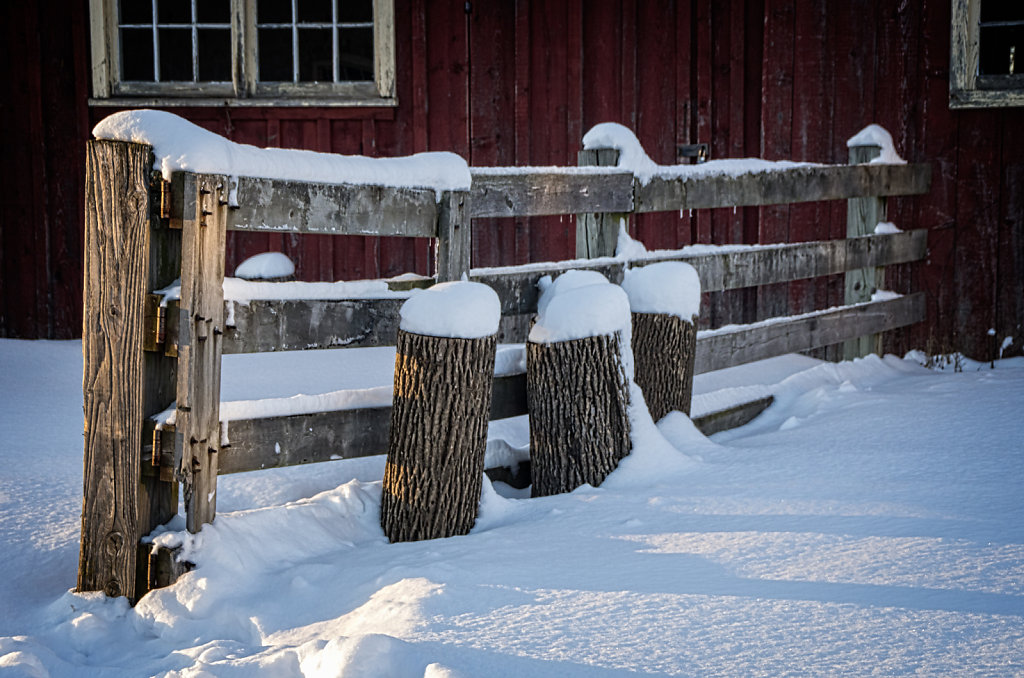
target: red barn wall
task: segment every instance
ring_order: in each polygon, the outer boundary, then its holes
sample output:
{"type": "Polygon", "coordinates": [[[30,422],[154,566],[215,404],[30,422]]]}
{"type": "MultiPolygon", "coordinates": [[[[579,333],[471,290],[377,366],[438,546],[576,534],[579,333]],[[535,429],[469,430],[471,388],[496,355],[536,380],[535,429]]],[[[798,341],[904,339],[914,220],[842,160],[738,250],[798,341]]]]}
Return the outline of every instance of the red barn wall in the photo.
{"type": "MultiPolygon", "coordinates": [[[[175,111],[237,142],[389,157],[427,150],[455,151],[475,165],[573,165],[583,134],[596,122],[618,121],[634,129],[654,161],[674,164],[676,144],[709,142],[714,156],[846,162],[845,140],[868,123],[879,122],[893,133],[897,148],[909,161],[933,164],[931,194],[890,201],[890,217],[900,228],[930,228],[929,262],[896,269],[887,285],[899,291],[923,289],[929,293],[929,323],[893,336],[889,349],[961,350],[977,358],[991,357],[995,342],[1014,335],[1018,353],[1024,343],[1024,133],[1024,108],[953,112],[948,108],[949,0],[893,3],[882,0],[679,0],[675,2],[526,0],[463,3],[396,0],[398,103],[394,109],[194,108],[175,111]]],[[[5,139],[0,287],[0,336],[71,337],[80,332],[83,143],[90,127],[112,109],[87,106],[88,17],[85,0],[67,0],[62,14],[49,3],[3,3],[6,100],[2,107],[5,139]]],[[[810,204],[642,216],[635,223],[635,235],[652,249],[693,243],[780,242],[843,236],[845,232],[845,203],[810,204]]],[[[276,248],[292,256],[303,279],[365,278],[430,269],[427,241],[350,237],[231,234],[227,253],[229,269],[251,254],[276,248]]],[[[475,221],[473,263],[479,266],[571,257],[574,252],[574,222],[557,218],[475,221]]],[[[712,324],[812,309],[842,302],[842,280],[837,276],[820,283],[802,282],[710,298],[707,318],[712,324]]]]}

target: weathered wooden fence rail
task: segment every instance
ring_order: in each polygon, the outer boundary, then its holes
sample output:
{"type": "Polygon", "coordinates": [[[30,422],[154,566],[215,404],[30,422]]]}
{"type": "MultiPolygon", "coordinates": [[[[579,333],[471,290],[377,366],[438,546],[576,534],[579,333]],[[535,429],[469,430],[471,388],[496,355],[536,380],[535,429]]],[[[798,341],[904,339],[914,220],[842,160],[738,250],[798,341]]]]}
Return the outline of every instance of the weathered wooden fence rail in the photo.
{"type": "MultiPolygon", "coordinates": [[[[471,218],[563,214],[592,215],[578,220],[577,240],[590,256],[611,254],[618,218],[633,213],[841,199],[881,201],[872,215],[884,214],[884,197],[927,192],[931,172],[927,165],[804,166],[745,175],[656,178],[645,185],[613,166],[532,170],[476,168],[469,192],[303,183],[182,173],[166,183],[154,174],[151,148],[123,142],[95,141],[88,144],[87,165],[84,398],[86,423],[84,498],[78,590],[102,590],[136,600],[172,570],[165,555],[153,554],[139,540],[176,513],[179,480],[184,488],[188,530],[197,531],[216,514],[216,475],[383,453],[389,440],[389,406],[222,422],[219,415],[221,354],[302,349],[394,345],[401,299],[273,300],[242,302],[223,299],[224,235],[227,230],[408,236],[436,238],[436,280],[454,280],[466,274],[498,292],[503,316],[501,342],[522,342],[537,304],[537,279],[573,268],[593,268],[619,283],[626,268],[671,259],[693,263],[706,291],[735,289],[918,261],[926,254],[926,233],[915,231],[820,242],[729,248],[697,254],[683,252],[629,262],[610,258],[470,271],[471,218]],[[164,306],[154,293],[181,276],[181,298],[164,306]],[[176,424],[157,428],[151,418],[176,401],[176,424]],[[606,232],[592,239],[595,222],[606,232]]],[[[699,333],[696,364],[698,373],[791,352],[824,346],[918,322],[924,318],[923,298],[917,294],[699,333]]],[[[526,413],[525,375],[508,375],[494,380],[491,419],[526,413]]],[[[714,416],[708,424],[719,429],[728,416],[714,416]]],[[[614,151],[598,152],[605,165],[614,151]]]]}

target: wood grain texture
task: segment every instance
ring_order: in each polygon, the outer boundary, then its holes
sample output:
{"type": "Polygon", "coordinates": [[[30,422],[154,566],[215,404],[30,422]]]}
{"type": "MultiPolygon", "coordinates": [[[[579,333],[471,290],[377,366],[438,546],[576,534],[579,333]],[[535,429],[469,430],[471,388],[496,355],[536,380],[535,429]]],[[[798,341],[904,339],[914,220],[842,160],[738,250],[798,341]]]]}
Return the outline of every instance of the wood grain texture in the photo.
{"type": "Polygon", "coordinates": [[[824,310],[792,318],[747,326],[739,326],[732,330],[698,334],[695,375],[789,353],[804,351],[841,342],[847,339],[885,331],[919,322],[924,319],[924,294],[918,293],[895,299],[868,303],[863,305],[824,310]]]}
{"type": "MultiPolygon", "coordinates": [[[[847,223],[846,234],[848,238],[863,236],[873,234],[878,223],[887,221],[887,199],[880,197],[853,198],[847,202],[847,223]]],[[[869,301],[876,290],[884,288],[884,269],[875,266],[846,271],[844,304],[849,305],[869,301]]],[[[843,345],[843,360],[850,360],[872,353],[881,354],[880,335],[870,335],[847,340],[843,345]]],[[[868,145],[849,148],[849,159],[851,165],[867,163],[881,154],[881,147],[868,145]]]]}
{"type": "Polygon", "coordinates": [[[83,391],[85,430],[81,540],[77,585],[78,591],[103,591],[110,596],[126,596],[133,602],[136,598],[137,545],[141,536],[139,490],[141,445],[145,398],[143,383],[143,307],[148,279],[150,146],[96,140],[87,145],[86,186],[86,241],[83,346],[83,391]]]}
{"type": "Polygon", "coordinates": [[[441,538],[468,533],[475,523],[478,510],[487,441],[487,423],[490,410],[496,341],[494,336],[475,339],[424,336],[399,330],[398,338],[391,426],[381,502],[381,526],[391,542],[441,538]]]}
{"type": "Polygon", "coordinates": [[[604,212],[627,212],[633,209],[632,185],[633,174],[614,170],[606,174],[580,174],[571,172],[539,169],[531,172],[510,172],[504,176],[493,171],[474,172],[471,192],[473,217],[498,217],[573,214],[585,211],[604,212]]]}
{"type": "Polygon", "coordinates": [[[464,274],[468,274],[471,267],[472,241],[472,225],[470,215],[470,196],[465,192],[446,192],[442,197],[438,210],[436,230],[437,237],[436,246],[436,269],[438,282],[455,281],[460,280],[464,274]]]}
{"type": "MultiPolygon", "coordinates": [[[[628,228],[629,216],[628,212],[605,212],[597,213],[596,208],[592,207],[586,209],[585,213],[578,214],[576,220],[576,258],[590,258],[614,256],[620,228],[628,228]]],[[[578,166],[600,166],[615,167],[618,162],[619,151],[614,149],[587,149],[578,152],[578,166]]],[[[628,202],[632,205],[633,181],[628,184],[629,198],[628,202]]]]}
{"type": "Polygon", "coordinates": [[[182,262],[178,357],[176,461],[183,486],[188,530],[195,533],[205,524],[213,521],[216,510],[216,479],[220,436],[219,413],[222,341],[224,328],[224,308],[223,289],[225,233],[228,185],[224,178],[188,174],[185,178],[182,229],[182,262]]]}
{"type": "Polygon", "coordinates": [[[324,184],[244,177],[237,178],[237,207],[227,211],[225,223],[227,230],[395,236],[432,237],[436,235],[437,204],[434,190],[393,187],[335,184],[324,184]]]}

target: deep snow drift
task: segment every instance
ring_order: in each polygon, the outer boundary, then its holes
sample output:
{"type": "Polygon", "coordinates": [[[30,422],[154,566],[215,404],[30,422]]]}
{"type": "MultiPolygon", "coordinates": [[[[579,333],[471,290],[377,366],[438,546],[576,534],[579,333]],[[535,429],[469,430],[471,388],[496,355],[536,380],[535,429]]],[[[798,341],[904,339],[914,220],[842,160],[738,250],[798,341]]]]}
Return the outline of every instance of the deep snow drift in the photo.
{"type": "MultiPolygon", "coordinates": [[[[174,586],[147,596],[135,609],[97,594],[68,594],[75,581],[81,496],[81,343],[0,340],[0,373],[4,387],[0,412],[0,542],[7,570],[0,583],[0,676],[528,676],[865,674],[1011,675],[1024,673],[1024,424],[1024,358],[966,367],[964,372],[925,369],[912,360],[871,358],[835,365],[792,356],[697,377],[697,396],[712,399],[722,389],[768,390],[777,403],[748,426],[705,440],[683,418],[670,415],[660,426],[683,465],[643,453],[627,459],[602,487],[534,500],[485,481],[479,524],[468,537],[390,546],[377,525],[383,457],[221,477],[217,521],[185,544],[198,567],[174,586]]],[[[265,354],[261,370],[250,356],[225,358],[225,398],[316,382],[295,367],[314,355],[265,354]]],[[[369,388],[390,377],[363,370],[354,387],[369,388]]]]}

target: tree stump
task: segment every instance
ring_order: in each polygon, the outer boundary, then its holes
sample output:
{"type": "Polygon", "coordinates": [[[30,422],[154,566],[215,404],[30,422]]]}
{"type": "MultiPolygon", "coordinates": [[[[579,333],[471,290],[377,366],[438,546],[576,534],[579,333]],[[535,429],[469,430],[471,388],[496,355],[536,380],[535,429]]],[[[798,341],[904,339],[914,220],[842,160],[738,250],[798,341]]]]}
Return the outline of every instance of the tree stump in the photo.
{"type": "Polygon", "coordinates": [[[597,487],[630,451],[629,398],[629,379],[623,363],[621,331],[608,334],[556,342],[527,344],[527,391],[530,429],[532,497],[568,492],[586,483],[597,487]]]}
{"type": "Polygon", "coordinates": [[[656,422],[672,411],[678,410],[690,416],[696,345],[696,333],[697,315],[688,322],[673,314],[633,312],[632,316],[632,347],[635,363],[635,381],[642,391],[652,419],[656,422]]]}
{"type": "Polygon", "coordinates": [[[423,540],[467,534],[475,523],[480,497],[494,370],[496,335],[472,339],[427,336],[398,330],[390,443],[383,483],[381,525],[391,542],[423,540]]]}

